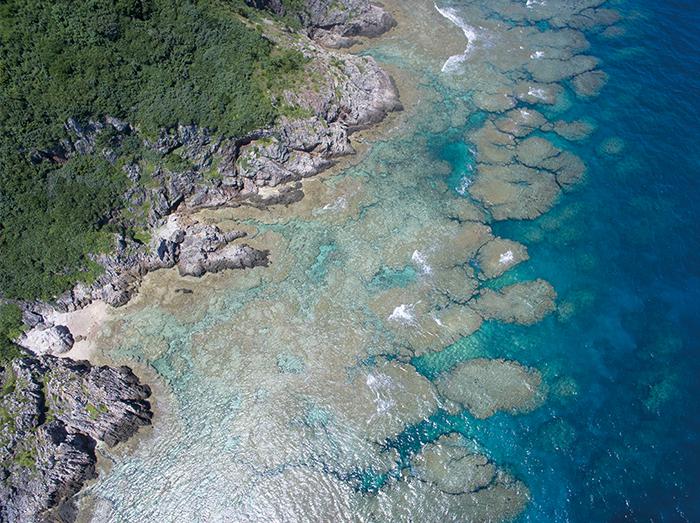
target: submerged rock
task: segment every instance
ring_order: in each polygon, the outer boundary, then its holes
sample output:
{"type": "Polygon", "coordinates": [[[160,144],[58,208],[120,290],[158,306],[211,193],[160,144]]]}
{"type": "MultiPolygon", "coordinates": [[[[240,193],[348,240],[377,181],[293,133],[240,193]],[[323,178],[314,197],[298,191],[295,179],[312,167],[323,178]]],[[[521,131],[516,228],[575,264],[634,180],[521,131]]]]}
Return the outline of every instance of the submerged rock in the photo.
{"type": "Polygon", "coordinates": [[[597,96],[608,81],[608,76],[605,72],[598,70],[594,71],[589,71],[576,76],[572,81],[572,85],[577,95],[586,98],[597,96]]]}
{"type": "Polygon", "coordinates": [[[62,504],[78,491],[85,481],[95,476],[95,446],[99,441],[112,446],[131,437],[140,427],[149,424],[152,415],[147,398],[151,391],[126,367],[115,368],[93,366],[86,362],[44,356],[36,358],[21,358],[6,367],[1,374],[0,411],[0,462],[2,466],[0,488],[0,520],[9,522],[54,520],[62,504]]]}
{"type": "Polygon", "coordinates": [[[515,219],[533,219],[547,211],[553,206],[560,192],[560,188],[554,176],[550,172],[529,167],[522,164],[517,163],[509,165],[480,165],[477,178],[468,191],[486,206],[496,220],[515,219]]]}
{"type": "Polygon", "coordinates": [[[422,481],[433,483],[443,492],[457,495],[475,491],[487,487],[494,481],[497,470],[495,466],[487,457],[469,450],[466,446],[466,441],[458,434],[444,435],[437,441],[426,446],[412,462],[411,471],[412,475],[422,481]]]}
{"type": "Polygon", "coordinates": [[[499,290],[484,289],[479,296],[470,302],[471,306],[486,319],[493,319],[509,323],[516,323],[526,325],[530,325],[539,321],[555,309],[556,291],[546,280],[539,279],[532,281],[519,283],[505,287],[499,290]]]}
{"type": "Polygon", "coordinates": [[[375,496],[366,500],[367,510],[371,521],[389,522],[402,521],[416,521],[415,515],[419,513],[421,522],[430,523],[495,522],[512,520],[525,509],[529,498],[529,491],[523,483],[514,479],[506,474],[501,474],[497,483],[491,487],[474,492],[460,495],[447,494],[431,483],[424,483],[414,478],[408,478],[383,489],[375,496]]]}
{"type": "Polygon", "coordinates": [[[595,129],[595,125],[590,122],[583,120],[578,120],[570,122],[559,120],[552,125],[552,130],[559,135],[568,140],[573,141],[583,140],[589,137],[595,129]]]}
{"type": "Polygon", "coordinates": [[[540,373],[536,370],[525,367],[516,362],[499,359],[493,360],[479,358],[467,361],[460,364],[452,370],[439,377],[436,383],[438,391],[447,398],[464,406],[474,416],[481,419],[490,417],[498,411],[505,411],[514,414],[531,411],[541,404],[546,394],[540,373]]]}
{"type": "Polygon", "coordinates": [[[525,108],[518,108],[507,112],[504,116],[498,118],[495,122],[496,127],[501,131],[519,137],[524,137],[543,126],[546,122],[545,117],[539,112],[533,109],[525,108]]]}

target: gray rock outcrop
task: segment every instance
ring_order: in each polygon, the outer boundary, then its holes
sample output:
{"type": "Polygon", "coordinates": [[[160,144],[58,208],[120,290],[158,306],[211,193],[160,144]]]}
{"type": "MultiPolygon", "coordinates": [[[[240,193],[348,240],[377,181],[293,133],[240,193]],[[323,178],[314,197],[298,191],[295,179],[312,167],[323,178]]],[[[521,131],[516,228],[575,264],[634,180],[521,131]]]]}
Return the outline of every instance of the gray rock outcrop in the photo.
{"type": "MultiPolygon", "coordinates": [[[[313,88],[292,87],[282,93],[280,104],[298,109],[299,116],[281,116],[273,127],[259,130],[246,137],[218,137],[207,129],[188,124],[162,131],[155,139],[143,141],[145,145],[159,155],[178,155],[187,167],[173,171],[160,164],[149,175],[154,183],[149,185],[135,183],[144,175],[142,166],[136,163],[124,166],[125,173],[134,183],[125,194],[129,214],[136,216],[147,210],[146,221],[152,237],[175,214],[182,215],[201,208],[247,204],[261,206],[298,201],[304,193],[289,184],[333,166],[337,158],[354,152],[348,135],[380,122],[389,112],[401,109],[398,91],[391,77],[370,57],[349,55],[327,50],[307,39],[300,48],[308,60],[306,74],[315,79],[313,88]],[[278,187],[279,195],[263,200],[257,194],[265,186],[278,187]]],[[[80,283],[55,301],[59,310],[67,311],[78,310],[97,298],[113,306],[121,306],[130,300],[147,272],[177,265],[182,275],[194,275],[234,268],[245,268],[267,264],[267,255],[242,244],[224,246],[219,235],[214,249],[209,239],[221,233],[200,231],[187,236],[183,231],[161,241],[138,241],[125,235],[115,239],[116,247],[112,253],[95,255],[94,259],[105,271],[91,284],[80,283]],[[205,242],[200,246],[196,245],[198,238],[205,242]]],[[[67,125],[72,139],[63,144],[59,155],[64,157],[89,151],[98,134],[107,129],[112,133],[139,133],[127,123],[110,117],[81,126],[71,119],[67,125]]],[[[143,223],[134,222],[134,228],[143,227],[143,223]]]]}
{"type": "Polygon", "coordinates": [[[248,4],[261,9],[266,9],[279,15],[285,15],[296,17],[315,39],[330,47],[347,47],[355,43],[354,37],[362,36],[375,37],[384,33],[396,25],[396,21],[382,7],[372,4],[367,0],[304,0],[300,8],[290,12],[281,0],[247,0],[248,4]]]}
{"type": "Polygon", "coordinates": [[[95,476],[95,447],[99,441],[112,446],[131,437],[140,427],[149,424],[152,414],[147,399],[151,391],[126,367],[115,368],[93,366],[86,362],[44,356],[18,359],[0,371],[0,485],[0,522],[27,522],[55,520],[60,506],[79,490],[85,481],[95,476]]]}
{"type": "Polygon", "coordinates": [[[21,337],[18,344],[38,355],[51,354],[61,354],[69,351],[75,342],[69,329],[63,325],[52,325],[43,323],[39,323],[21,337]]]}

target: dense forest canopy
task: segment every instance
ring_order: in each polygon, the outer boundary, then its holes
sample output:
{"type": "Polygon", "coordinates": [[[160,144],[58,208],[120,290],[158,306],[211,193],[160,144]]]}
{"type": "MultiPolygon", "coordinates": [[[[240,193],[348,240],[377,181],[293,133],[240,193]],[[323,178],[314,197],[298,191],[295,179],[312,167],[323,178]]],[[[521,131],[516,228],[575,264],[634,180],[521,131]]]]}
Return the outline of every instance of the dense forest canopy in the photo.
{"type": "Polygon", "coordinates": [[[0,0],[0,233],[0,297],[16,299],[49,299],[79,281],[91,279],[100,269],[87,255],[111,248],[110,230],[123,203],[119,200],[130,182],[117,161],[107,162],[100,154],[71,156],[67,161],[36,161],[36,151],[50,151],[68,135],[65,125],[69,117],[83,123],[109,115],[136,125],[141,135],[138,139],[122,143],[116,154],[141,155],[141,139],[178,124],[197,124],[227,136],[241,136],[273,122],[277,112],[269,87],[288,71],[300,67],[299,53],[276,49],[248,19],[252,11],[239,0],[0,0]]]}

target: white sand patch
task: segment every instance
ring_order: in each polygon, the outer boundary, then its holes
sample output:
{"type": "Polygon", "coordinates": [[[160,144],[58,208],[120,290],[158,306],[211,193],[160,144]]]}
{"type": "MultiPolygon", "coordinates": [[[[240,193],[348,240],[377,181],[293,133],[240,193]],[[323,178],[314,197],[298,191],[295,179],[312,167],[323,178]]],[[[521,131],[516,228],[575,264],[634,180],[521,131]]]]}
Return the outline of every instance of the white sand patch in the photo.
{"type": "Polygon", "coordinates": [[[110,307],[104,301],[94,301],[89,305],[79,310],[66,313],[61,313],[57,312],[47,317],[46,319],[56,325],[64,325],[68,327],[76,341],[70,351],[60,355],[60,357],[66,357],[78,360],[90,360],[94,354],[95,346],[95,338],[98,334],[102,325],[108,316],[110,307]]]}

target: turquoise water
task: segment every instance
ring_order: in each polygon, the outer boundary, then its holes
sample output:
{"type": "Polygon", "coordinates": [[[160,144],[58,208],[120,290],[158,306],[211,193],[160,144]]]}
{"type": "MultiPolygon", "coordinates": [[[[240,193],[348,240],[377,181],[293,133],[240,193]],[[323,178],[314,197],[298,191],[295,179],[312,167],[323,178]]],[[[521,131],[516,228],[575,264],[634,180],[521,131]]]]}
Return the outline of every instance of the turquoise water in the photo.
{"type": "Polygon", "coordinates": [[[365,52],[403,71],[403,81],[418,89],[408,116],[356,166],[334,176],[304,182],[305,199],[289,208],[223,210],[202,217],[230,228],[247,227],[251,244],[271,249],[272,266],[192,280],[193,295],[174,293],[183,283],[173,272],[151,274],[137,300],[116,313],[99,343],[105,358],[146,368],[157,390],[155,427],[88,490],[93,521],[408,521],[495,521],[509,518],[508,499],[525,499],[523,484],[531,497],[518,521],[700,521],[698,384],[700,324],[699,155],[696,143],[700,130],[700,6],[689,2],[609,1],[619,15],[600,14],[605,21],[590,27],[576,12],[600,2],[460,1],[440,4],[444,19],[430,2],[410,2],[411,12],[399,18],[403,30],[372,43],[365,52]],[[508,405],[488,418],[449,402],[440,382],[473,358],[505,358],[539,370],[547,397],[539,406],[508,405]],[[505,492],[489,487],[464,496],[446,495],[427,482],[413,481],[422,455],[445,434],[463,434],[465,445],[520,481],[505,492]],[[473,291],[504,288],[540,277],[550,281],[558,294],[556,310],[538,322],[507,323],[513,302],[479,325],[467,301],[473,291]],[[527,245],[529,259],[500,275],[486,275],[500,265],[476,254],[492,233],[527,245]],[[511,107],[542,113],[537,129],[524,133],[550,143],[524,150],[525,134],[511,140],[492,130],[511,107]],[[592,55],[608,77],[606,85],[575,85],[571,66],[592,55]],[[463,58],[450,58],[447,49],[464,49],[464,35],[447,19],[462,20],[473,41],[463,58]],[[584,162],[588,171],[578,184],[551,175],[557,168],[577,179],[572,152],[584,162]],[[554,121],[583,122],[554,134],[554,121]],[[565,166],[546,162],[554,147],[565,166]],[[446,310],[463,314],[451,324],[446,310]],[[522,179],[508,180],[510,170],[522,173],[522,179]]]}
{"type": "MultiPolygon", "coordinates": [[[[700,188],[700,5],[696,2],[645,2],[615,2],[623,17],[624,36],[613,40],[591,35],[591,54],[601,58],[610,79],[600,96],[588,102],[572,98],[571,107],[556,117],[595,119],[597,129],[586,142],[571,146],[589,167],[586,183],[543,217],[531,222],[504,222],[493,227],[499,235],[524,241],[528,246],[532,260],[515,270],[523,277],[541,276],[553,283],[561,299],[577,306],[567,323],[552,317],[533,327],[492,325],[478,333],[479,351],[492,356],[514,358],[545,371],[553,381],[564,374],[576,381],[576,399],[551,403],[527,416],[513,417],[497,415],[486,421],[441,417],[438,426],[455,426],[479,440],[500,462],[509,463],[533,490],[533,500],[522,521],[700,521],[700,420],[697,397],[700,392],[700,236],[698,232],[700,188]],[[613,136],[625,142],[620,155],[600,154],[595,147],[613,136]]],[[[473,353],[468,347],[450,347],[451,358],[429,357],[418,366],[428,376],[473,353]]],[[[447,143],[439,154],[450,158],[455,146],[447,143]]],[[[456,171],[464,169],[460,161],[454,161],[456,171]]]]}

